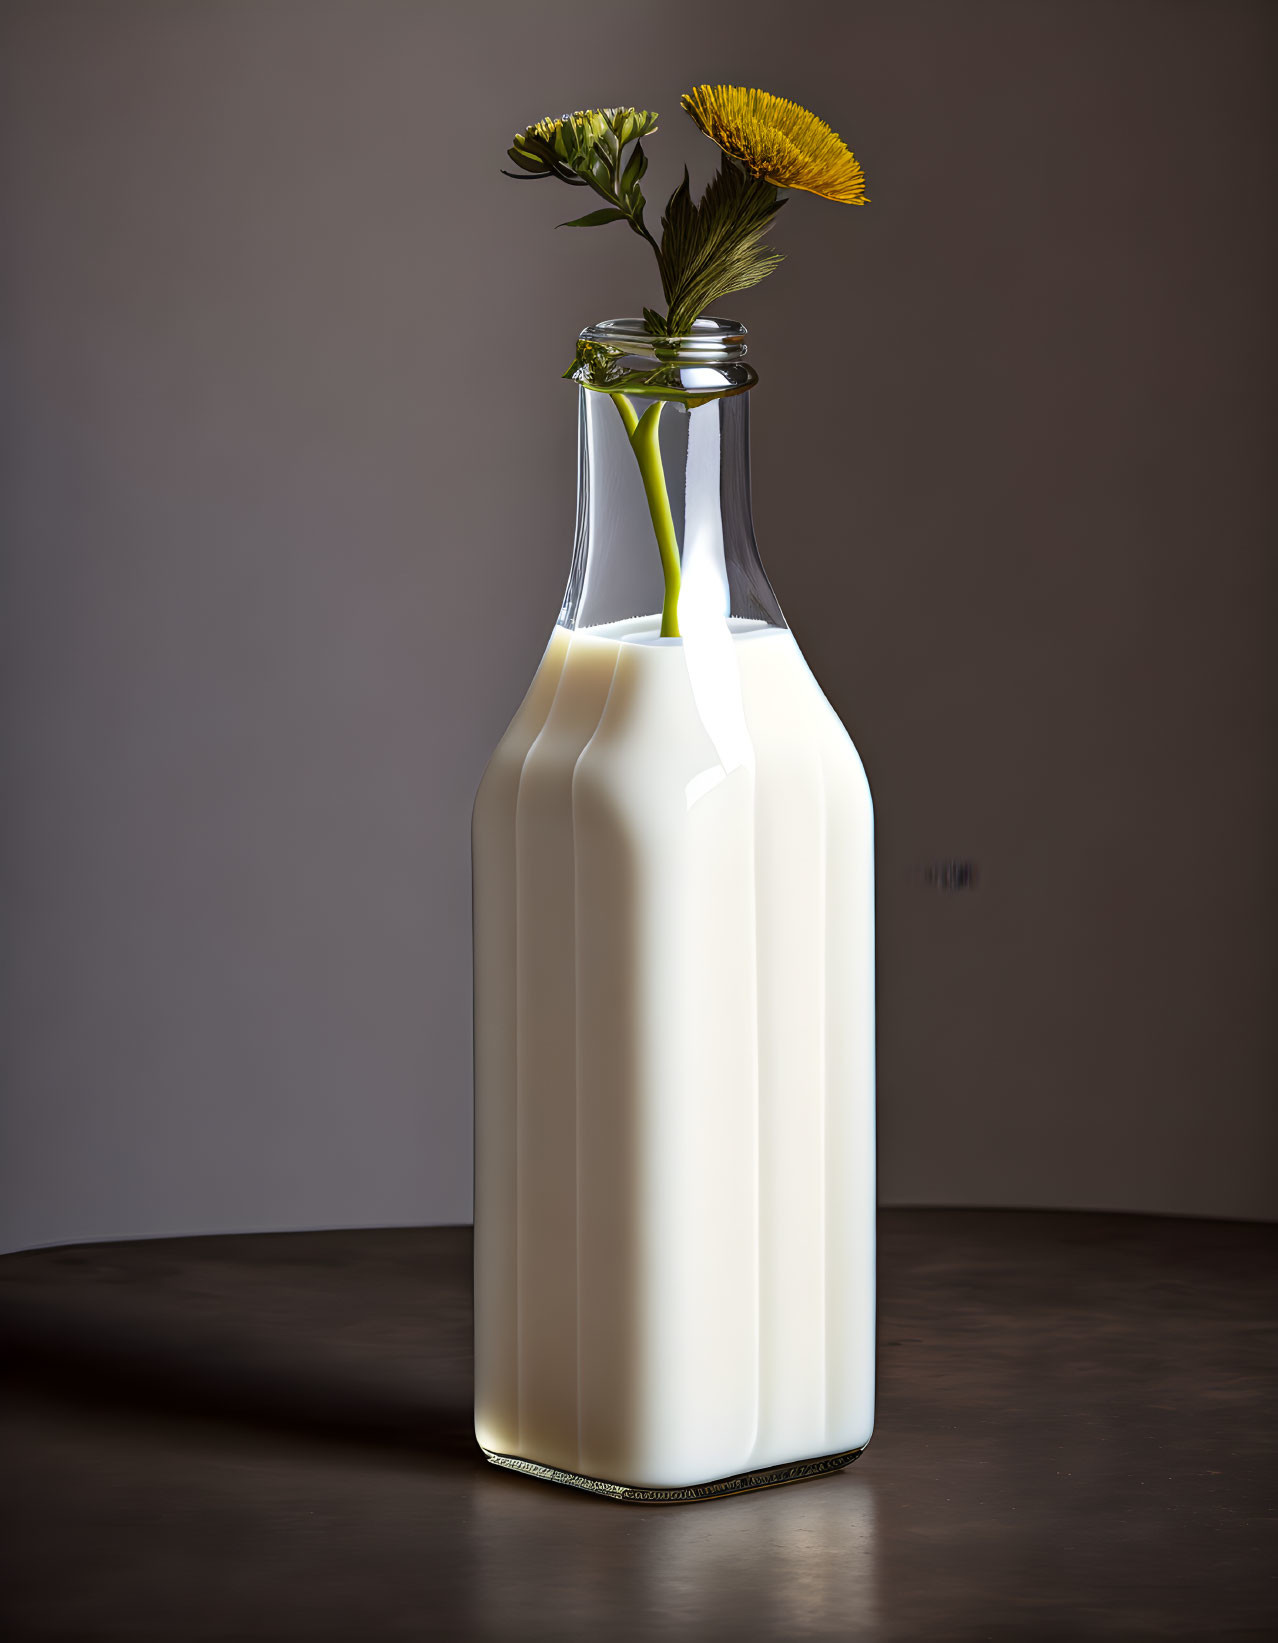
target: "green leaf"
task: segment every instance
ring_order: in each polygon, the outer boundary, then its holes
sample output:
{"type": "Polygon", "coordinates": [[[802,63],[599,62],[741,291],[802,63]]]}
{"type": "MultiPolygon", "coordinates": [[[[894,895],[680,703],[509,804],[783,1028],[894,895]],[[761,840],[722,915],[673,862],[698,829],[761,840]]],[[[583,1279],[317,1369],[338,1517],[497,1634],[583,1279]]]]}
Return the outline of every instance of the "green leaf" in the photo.
{"type": "Polygon", "coordinates": [[[661,260],[664,292],[669,306],[668,323],[670,335],[682,334],[707,307],[721,297],[757,284],[777,267],[782,258],[760,242],[783,202],[774,186],[750,176],[726,157],[698,203],[692,204],[688,175],[670,197],[662,221],[661,260]]]}
{"type": "Polygon", "coordinates": [[[599,226],[625,218],[626,213],[618,209],[612,208],[605,208],[587,214],[577,219],[559,224],[558,227],[567,227],[582,228],[599,226]]]}
{"type": "Polygon", "coordinates": [[[565,379],[573,380],[593,386],[604,386],[623,375],[617,363],[622,357],[621,350],[579,339],[573,363],[564,374],[565,379]]]}
{"type": "Polygon", "coordinates": [[[648,161],[640,141],[635,147],[626,165],[621,178],[620,191],[623,198],[627,197],[636,186],[645,173],[648,161]]]}
{"type": "Polygon", "coordinates": [[[551,175],[544,161],[516,148],[511,148],[506,151],[510,159],[525,172],[541,176],[551,175]]]}

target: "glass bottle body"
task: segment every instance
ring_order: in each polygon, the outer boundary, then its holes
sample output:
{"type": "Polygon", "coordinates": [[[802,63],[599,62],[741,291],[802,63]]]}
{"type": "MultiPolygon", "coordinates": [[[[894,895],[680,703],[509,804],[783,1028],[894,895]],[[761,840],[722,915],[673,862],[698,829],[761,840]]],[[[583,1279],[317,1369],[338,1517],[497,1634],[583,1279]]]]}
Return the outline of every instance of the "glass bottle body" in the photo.
{"type": "Polygon", "coordinates": [[[630,382],[628,418],[608,390],[583,386],[577,543],[562,614],[528,694],[486,771],[474,810],[476,1137],[476,1432],[490,1458],[550,1477],[640,1498],[685,1498],[844,1464],[869,1441],[873,1407],[874,1207],[872,813],[861,762],[789,634],[759,560],[750,523],[746,391],[705,392],[736,360],[675,360],[683,398],[658,399],[630,382]],[[659,551],[663,507],[635,452],[634,430],[653,406],[676,566],[659,551]]]}

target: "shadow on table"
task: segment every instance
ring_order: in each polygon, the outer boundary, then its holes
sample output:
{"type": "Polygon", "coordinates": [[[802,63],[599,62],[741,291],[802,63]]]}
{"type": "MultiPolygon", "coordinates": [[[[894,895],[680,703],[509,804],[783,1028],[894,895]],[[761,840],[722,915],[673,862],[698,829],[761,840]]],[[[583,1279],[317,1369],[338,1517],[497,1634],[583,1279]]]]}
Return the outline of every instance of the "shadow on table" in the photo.
{"type": "Polygon", "coordinates": [[[469,1469],[485,1466],[471,1431],[470,1382],[415,1392],[366,1372],[359,1363],[321,1357],[312,1341],[262,1343],[148,1320],[74,1316],[51,1307],[20,1301],[0,1308],[0,1359],[9,1393],[68,1401],[93,1411],[185,1422],[221,1422],[319,1442],[385,1448],[469,1469]]]}

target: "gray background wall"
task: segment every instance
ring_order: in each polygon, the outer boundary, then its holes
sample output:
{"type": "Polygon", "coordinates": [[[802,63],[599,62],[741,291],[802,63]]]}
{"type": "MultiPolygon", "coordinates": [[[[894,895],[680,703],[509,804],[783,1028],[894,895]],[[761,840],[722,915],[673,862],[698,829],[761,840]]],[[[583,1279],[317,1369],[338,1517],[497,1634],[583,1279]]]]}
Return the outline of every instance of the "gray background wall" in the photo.
{"type": "Polygon", "coordinates": [[[686,156],[704,177],[713,156],[676,109],[679,90],[702,78],[762,84],[815,107],[855,142],[875,204],[861,213],[798,199],[777,225],[785,268],[732,306],[756,338],[755,489],[761,539],[783,608],[867,760],[880,826],[882,1191],[885,1201],[1102,1207],[1245,1216],[1274,1215],[1274,790],[1270,772],[1274,221],[1274,6],[1236,3],[833,3],[461,4],[45,2],[4,6],[0,61],[3,1030],[2,1241],[5,1245],[189,1231],[464,1220],[470,1213],[467,811],[483,763],[533,671],[566,578],[573,506],[574,395],[559,379],[579,326],[654,296],[643,249],[623,231],[555,235],[567,197],[497,175],[511,130],[549,110],[631,100],[664,112],[649,197],[663,199],[686,156]],[[978,888],[949,896],[924,884],[927,864],[956,855],[977,861],[978,888]]]}

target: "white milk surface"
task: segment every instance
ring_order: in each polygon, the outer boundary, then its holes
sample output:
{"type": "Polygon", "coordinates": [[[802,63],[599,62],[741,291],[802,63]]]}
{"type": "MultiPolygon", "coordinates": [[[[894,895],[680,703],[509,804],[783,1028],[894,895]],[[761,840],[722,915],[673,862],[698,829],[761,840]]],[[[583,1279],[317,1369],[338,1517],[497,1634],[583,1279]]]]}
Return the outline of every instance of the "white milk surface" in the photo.
{"type": "Polygon", "coordinates": [[[485,1449],[600,1479],[649,1487],[679,1487],[863,1447],[872,1432],[874,1353],[874,1130],[872,805],[860,760],[787,630],[723,619],[682,640],[657,639],[655,618],[554,634],[528,694],[485,772],[474,810],[476,1141],[476,1434],[485,1449]]]}

